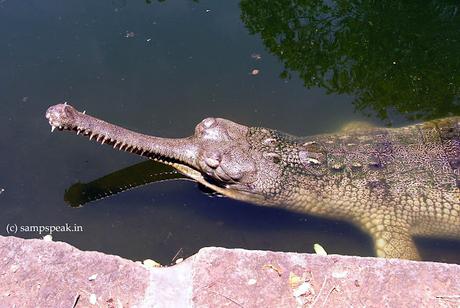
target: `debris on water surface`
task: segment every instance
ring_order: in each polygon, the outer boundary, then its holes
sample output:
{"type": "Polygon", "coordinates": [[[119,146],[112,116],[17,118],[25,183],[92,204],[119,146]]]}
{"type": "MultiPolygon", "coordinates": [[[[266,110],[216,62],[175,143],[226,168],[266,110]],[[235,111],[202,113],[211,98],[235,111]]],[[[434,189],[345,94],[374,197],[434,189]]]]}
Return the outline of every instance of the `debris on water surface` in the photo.
{"type": "Polygon", "coordinates": [[[135,33],[131,31],[126,31],[125,36],[126,38],[130,38],[135,37],[135,33]]]}
{"type": "MultiPolygon", "coordinates": [[[[176,264],[178,263],[176,259],[182,252],[183,250],[183,248],[180,248],[174,256],[171,261],[171,262],[175,262],[173,261],[176,260],[176,264]]],[[[178,258],[181,259],[182,259],[179,263],[183,261],[183,258],[178,258]]]]}
{"type": "Polygon", "coordinates": [[[252,53],[251,55],[251,59],[252,58],[256,60],[260,60],[262,58],[260,54],[256,53],[252,53]]]}
{"type": "Polygon", "coordinates": [[[327,252],[325,250],[320,244],[316,243],[313,246],[313,248],[316,254],[319,255],[326,256],[327,254],[327,252]]]}
{"type": "Polygon", "coordinates": [[[258,69],[254,69],[251,71],[251,75],[255,76],[259,74],[260,71],[258,69]]]}

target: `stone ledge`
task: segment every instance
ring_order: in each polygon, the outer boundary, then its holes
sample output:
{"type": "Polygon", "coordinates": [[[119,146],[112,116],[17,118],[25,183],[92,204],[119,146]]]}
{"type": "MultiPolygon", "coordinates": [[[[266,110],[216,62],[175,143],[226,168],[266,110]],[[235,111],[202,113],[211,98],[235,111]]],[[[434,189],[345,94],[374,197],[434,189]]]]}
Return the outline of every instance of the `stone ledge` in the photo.
{"type": "Polygon", "coordinates": [[[97,252],[85,252],[62,242],[48,242],[41,240],[26,240],[14,237],[0,237],[0,303],[9,307],[72,307],[78,297],[76,307],[141,307],[299,307],[303,306],[360,307],[458,307],[460,303],[460,266],[453,264],[340,256],[336,255],[324,256],[304,254],[217,248],[204,248],[180,264],[171,267],[147,269],[135,262],[118,257],[97,252]],[[97,305],[90,304],[91,294],[96,297],[97,305]]]}

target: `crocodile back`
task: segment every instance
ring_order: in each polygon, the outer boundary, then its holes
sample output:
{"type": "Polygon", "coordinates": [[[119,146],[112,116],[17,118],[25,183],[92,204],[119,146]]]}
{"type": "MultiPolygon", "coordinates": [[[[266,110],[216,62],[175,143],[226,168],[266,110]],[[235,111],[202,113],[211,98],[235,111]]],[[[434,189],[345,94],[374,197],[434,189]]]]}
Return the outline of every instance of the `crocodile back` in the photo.
{"type": "Polygon", "coordinates": [[[344,131],[334,134],[326,134],[309,138],[307,149],[309,155],[315,154],[322,164],[306,168],[310,172],[324,175],[340,185],[344,185],[348,182],[361,189],[370,189],[384,198],[391,198],[401,194],[422,195],[427,190],[454,192],[459,190],[460,154],[460,117],[452,117],[399,128],[381,128],[377,127],[344,131]]]}
{"type": "Polygon", "coordinates": [[[323,200],[332,206],[313,207],[310,211],[332,217],[348,217],[352,219],[367,222],[373,217],[387,217],[387,225],[390,220],[409,224],[413,235],[460,235],[460,190],[459,186],[460,156],[460,117],[452,117],[399,128],[382,128],[376,127],[344,131],[337,133],[308,137],[301,141],[309,156],[314,158],[320,163],[308,165],[300,171],[299,184],[305,187],[302,194],[306,200],[314,188],[319,200],[323,200]]]}

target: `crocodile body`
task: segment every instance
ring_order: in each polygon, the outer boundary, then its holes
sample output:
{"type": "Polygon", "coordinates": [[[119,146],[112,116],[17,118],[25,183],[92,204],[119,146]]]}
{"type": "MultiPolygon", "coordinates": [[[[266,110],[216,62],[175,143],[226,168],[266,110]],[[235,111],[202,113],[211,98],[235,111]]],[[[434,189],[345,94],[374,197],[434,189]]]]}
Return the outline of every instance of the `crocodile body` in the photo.
{"type": "Polygon", "coordinates": [[[194,135],[186,138],[170,139],[148,136],[130,131],[79,112],[69,105],[60,104],[49,108],[46,116],[53,128],[72,130],[117,148],[145,156],[171,165],[187,176],[216,191],[229,197],[265,206],[274,206],[308,214],[350,221],[372,236],[376,256],[412,259],[420,259],[413,240],[413,236],[451,238],[460,238],[460,117],[447,118],[399,128],[368,127],[343,130],[334,134],[326,134],[307,137],[296,137],[271,129],[244,126],[224,119],[208,118],[197,125],[194,135]]]}

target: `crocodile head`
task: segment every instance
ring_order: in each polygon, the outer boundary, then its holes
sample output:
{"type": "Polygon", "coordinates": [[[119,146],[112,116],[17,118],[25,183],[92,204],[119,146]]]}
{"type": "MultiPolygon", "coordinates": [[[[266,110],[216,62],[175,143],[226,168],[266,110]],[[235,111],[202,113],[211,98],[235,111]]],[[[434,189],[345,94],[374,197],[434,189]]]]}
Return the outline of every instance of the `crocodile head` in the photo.
{"type": "Polygon", "coordinates": [[[197,125],[193,135],[185,138],[164,138],[145,135],[108,123],[78,111],[70,105],[64,104],[49,107],[45,115],[53,129],[74,131],[99,142],[111,145],[115,148],[141,155],[172,166],[185,175],[221,194],[235,199],[262,204],[270,203],[270,197],[278,191],[278,182],[282,169],[280,165],[282,154],[277,152],[276,138],[271,130],[259,128],[251,128],[222,118],[206,118],[197,125]]]}

